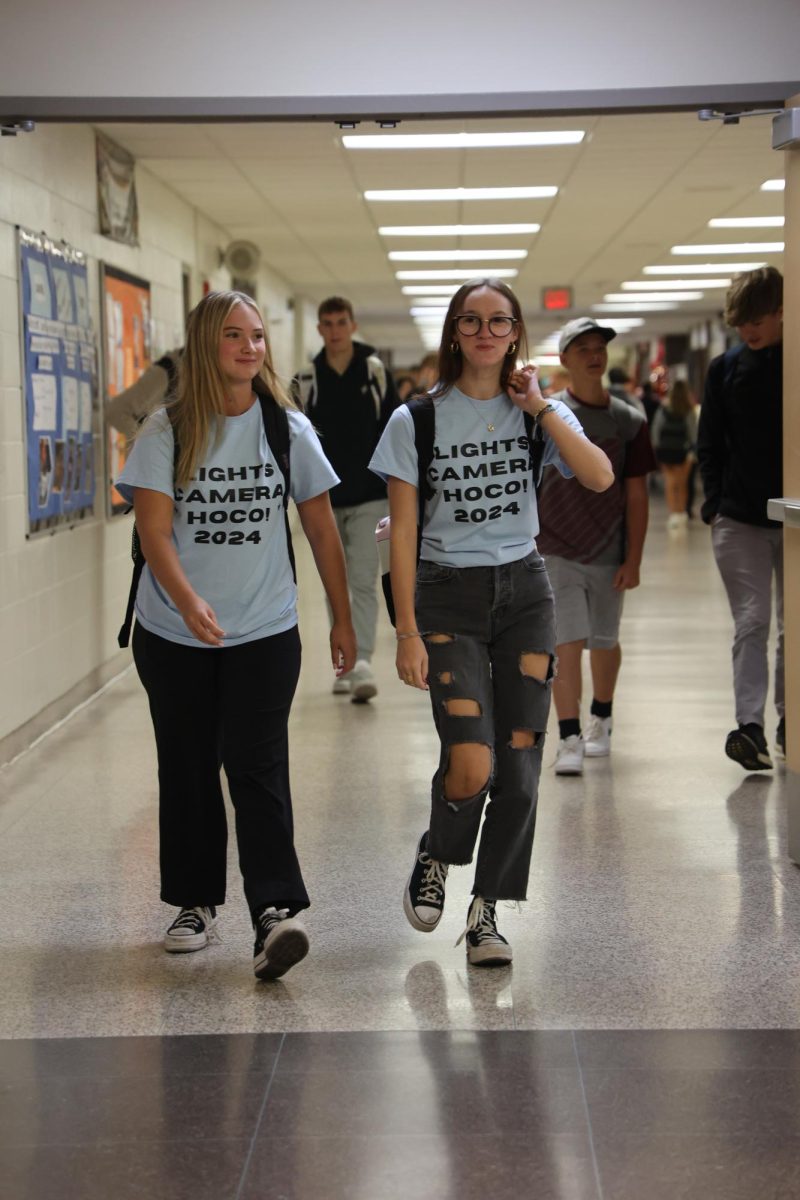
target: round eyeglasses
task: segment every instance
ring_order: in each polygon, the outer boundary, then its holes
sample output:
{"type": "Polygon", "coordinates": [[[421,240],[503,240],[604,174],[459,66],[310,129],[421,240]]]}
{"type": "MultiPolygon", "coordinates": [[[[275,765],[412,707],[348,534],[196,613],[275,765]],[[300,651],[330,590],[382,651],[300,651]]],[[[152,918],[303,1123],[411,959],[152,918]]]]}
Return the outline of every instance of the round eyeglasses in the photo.
{"type": "MultiPolygon", "coordinates": [[[[508,316],[496,315],[489,318],[486,323],[490,333],[493,337],[500,338],[507,336],[512,333],[517,323],[515,318],[508,316]]],[[[480,332],[484,322],[479,316],[471,314],[463,314],[455,318],[455,327],[462,336],[470,337],[477,336],[480,332]]]]}

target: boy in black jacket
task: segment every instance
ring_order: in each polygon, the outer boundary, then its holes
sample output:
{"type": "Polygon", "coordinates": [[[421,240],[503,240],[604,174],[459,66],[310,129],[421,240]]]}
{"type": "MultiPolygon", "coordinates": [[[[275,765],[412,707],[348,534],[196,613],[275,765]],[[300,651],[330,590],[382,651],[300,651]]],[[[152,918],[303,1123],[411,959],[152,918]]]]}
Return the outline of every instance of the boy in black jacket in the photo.
{"type": "Polygon", "coordinates": [[[726,589],[734,621],[733,668],[737,727],[728,734],[725,746],[727,755],[750,772],[773,767],[764,733],[764,717],[769,675],[767,655],[774,574],[777,635],[774,692],[779,722],[776,735],[777,756],[785,757],[783,587],[783,538],[781,525],[767,517],[767,499],[782,496],[782,276],[774,267],[765,267],[737,277],[727,296],[725,319],[740,335],[743,344],[711,361],[699,423],[697,455],[705,493],[702,517],[712,528],[712,549],[726,589]]]}
{"type": "Polygon", "coordinates": [[[294,377],[292,392],[316,428],[326,455],[341,481],[331,492],[331,502],[345,552],[357,646],[357,661],[352,671],[339,677],[332,686],[335,693],[349,694],[352,702],[365,703],[377,694],[377,685],[370,665],[375,641],[378,606],[378,559],[375,538],[376,523],[387,513],[386,486],[367,466],[390,415],[398,401],[392,377],[370,346],[353,340],[357,327],[351,302],[335,295],[320,303],[318,310],[318,330],[324,345],[310,367],[294,377]]]}

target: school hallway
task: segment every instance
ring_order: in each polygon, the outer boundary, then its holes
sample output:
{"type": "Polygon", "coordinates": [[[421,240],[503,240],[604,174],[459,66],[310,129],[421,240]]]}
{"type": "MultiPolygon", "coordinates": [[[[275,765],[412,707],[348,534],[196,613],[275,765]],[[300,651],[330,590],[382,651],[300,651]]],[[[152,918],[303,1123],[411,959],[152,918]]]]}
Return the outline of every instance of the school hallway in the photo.
{"type": "MultiPolygon", "coordinates": [[[[800,1192],[800,872],[787,858],[783,767],[750,776],[723,755],[724,738],[734,723],[730,663],[731,621],[704,525],[667,534],[662,503],[655,500],[640,589],[627,597],[622,637],[624,654],[610,758],[587,760],[582,779],[553,776],[557,725],[551,716],[528,901],[521,911],[498,905],[499,926],[514,948],[513,968],[468,968],[460,945],[472,879],[469,867],[450,871],[445,915],[435,934],[417,934],[403,916],[402,895],[419,835],[426,826],[430,777],[438,756],[427,697],[396,681],[392,629],[382,616],[375,664],[380,695],[366,706],[332,695],[324,604],[307,547],[297,538],[304,664],[290,725],[297,849],[311,895],[309,956],[279,982],[258,984],[252,974],[252,940],[231,836],[228,903],[221,911],[221,941],[196,954],[165,955],[161,938],[174,913],[158,902],[156,778],[153,736],[144,693],[132,668],[0,774],[0,945],[0,1193],[10,1200],[367,1200],[535,1197],[539,1200],[789,1200],[800,1192]]],[[[776,719],[770,700],[767,731],[772,746],[776,719]]]]}

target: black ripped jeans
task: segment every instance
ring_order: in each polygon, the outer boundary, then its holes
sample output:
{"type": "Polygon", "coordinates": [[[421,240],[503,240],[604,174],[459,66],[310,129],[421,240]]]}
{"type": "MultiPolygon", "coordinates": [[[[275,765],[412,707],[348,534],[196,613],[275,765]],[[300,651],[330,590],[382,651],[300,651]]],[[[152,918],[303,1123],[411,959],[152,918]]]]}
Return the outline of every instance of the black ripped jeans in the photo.
{"type": "Polygon", "coordinates": [[[148,696],[158,753],[161,900],[179,907],[223,904],[226,892],[227,823],[219,769],[224,768],[235,813],[239,860],[246,899],[251,912],[266,904],[287,908],[293,913],[310,906],[294,846],[288,755],[288,716],[299,676],[301,649],[297,626],[281,634],[234,646],[212,649],[175,644],[146,630],[137,621],[132,642],[135,665],[148,696]]]}
{"type": "Polygon", "coordinates": [[[555,643],[555,624],[553,596],[543,560],[536,550],[523,559],[496,567],[453,568],[422,560],[418,566],[415,615],[429,654],[429,685],[434,718],[441,745],[440,763],[433,778],[428,850],[432,858],[448,864],[471,863],[487,796],[485,818],[478,851],[473,893],[491,899],[525,900],[532,851],[543,747],[550,703],[555,643]],[[487,745],[491,750],[492,770],[485,788],[472,798],[448,801],[443,793],[451,746],[466,743],[487,745]],[[453,716],[446,703],[455,699],[475,701],[479,716],[453,716]],[[530,654],[548,655],[546,670],[532,674],[523,669],[523,657],[530,654]],[[445,641],[431,640],[433,634],[447,637],[445,641]]]}

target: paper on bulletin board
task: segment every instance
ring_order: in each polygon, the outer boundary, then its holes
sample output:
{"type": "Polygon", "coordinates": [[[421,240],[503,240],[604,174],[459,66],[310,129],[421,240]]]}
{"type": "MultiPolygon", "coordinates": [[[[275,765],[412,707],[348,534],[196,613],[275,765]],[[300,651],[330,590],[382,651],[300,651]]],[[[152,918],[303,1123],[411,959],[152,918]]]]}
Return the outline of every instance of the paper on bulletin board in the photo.
{"type": "Polygon", "coordinates": [[[33,430],[50,430],[57,427],[57,381],[53,374],[37,374],[31,375],[31,380],[33,396],[33,430]]]}

